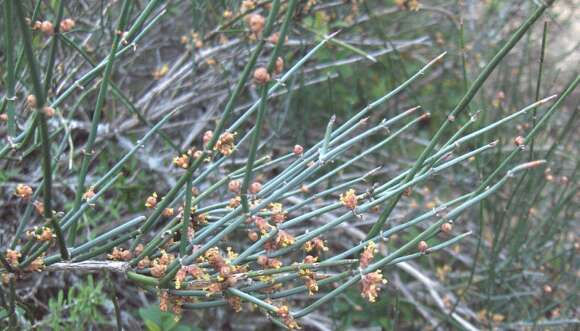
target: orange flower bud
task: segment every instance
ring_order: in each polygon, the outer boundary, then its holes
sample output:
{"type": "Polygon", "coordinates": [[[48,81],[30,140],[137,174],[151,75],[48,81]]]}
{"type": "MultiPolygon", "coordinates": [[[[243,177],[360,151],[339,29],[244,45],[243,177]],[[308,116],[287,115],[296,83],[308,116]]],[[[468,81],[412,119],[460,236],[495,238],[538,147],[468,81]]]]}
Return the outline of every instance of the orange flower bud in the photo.
{"type": "Polygon", "coordinates": [[[172,217],[174,214],[174,208],[165,208],[162,213],[162,216],[167,217],[172,217]]]}
{"type": "Polygon", "coordinates": [[[295,145],[293,149],[293,153],[298,156],[301,156],[303,154],[304,150],[303,146],[299,145],[295,145]]]}
{"type": "Polygon", "coordinates": [[[213,131],[209,130],[205,132],[203,136],[203,144],[206,145],[208,144],[213,137],[213,131]]]}
{"type": "Polygon", "coordinates": [[[267,70],[267,69],[263,67],[260,67],[255,70],[253,77],[254,81],[257,85],[263,85],[270,81],[270,75],[267,70]]]}
{"type": "Polygon", "coordinates": [[[149,209],[152,209],[156,207],[158,201],[157,199],[158,197],[156,192],[154,192],[151,196],[147,197],[145,204],[145,207],[149,209]]]}
{"type": "Polygon", "coordinates": [[[20,198],[26,200],[30,198],[33,192],[32,188],[30,186],[23,184],[18,184],[16,187],[15,194],[20,198]]]}
{"type": "Polygon", "coordinates": [[[525,139],[525,138],[521,136],[517,136],[514,140],[514,144],[519,147],[522,147],[524,145],[525,139]]]}
{"type": "Polygon", "coordinates": [[[268,257],[263,255],[262,255],[257,258],[257,263],[262,266],[266,266],[268,263],[268,257]]]}
{"type": "Polygon", "coordinates": [[[233,180],[228,183],[228,190],[233,193],[238,194],[240,194],[241,184],[242,183],[238,180],[233,180]]]}
{"type": "Polygon", "coordinates": [[[418,247],[418,251],[422,253],[425,253],[426,252],[428,248],[428,244],[424,241],[420,241],[422,242],[419,242],[418,247]]]}
{"type": "Polygon", "coordinates": [[[340,195],[340,200],[343,205],[349,209],[354,210],[357,206],[358,202],[358,198],[354,189],[349,189],[344,193],[340,195]]]}
{"type": "Polygon", "coordinates": [[[441,231],[446,234],[450,234],[452,230],[453,227],[451,223],[445,223],[441,225],[441,231]]]}
{"type": "Polygon", "coordinates": [[[264,27],[265,23],[265,18],[261,15],[257,14],[253,14],[249,17],[248,22],[248,24],[252,33],[258,34],[261,33],[264,27]]]}
{"type": "Polygon", "coordinates": [[[278,74],[282,73],[282,72],[284,68],[284,60],[280,57],[279,56],[276,60],[274,70],[275,73],[278,74]]]}
{"type": "Polygon", "coordinates": [[[60,22],[60,31],[63,32],[68,32],[72,30],[75,27],[76,23],[73,19],[69,18],[67,18],[60,22]]]}
{"type": "Polygon", "coordinates": [[[251,184],[250,189],[250,193],[255,194],[257,194],[262,188],[262,187],[261,183],[257,182],[255,182],[251,184]]]}
{"type": "Polygon", "coordinates": [[[29,94],[26,99],[26,103],[27,107],[31,108],[35,108],[37,105],[37,99],[35,95],[29,94]]]}
{"type": "Polygon", "coordinates": [[[49,118],[50,118],[55,115],[55,110],[54,108],[49,106],[44,106],[42,110],[43,114],[49,118]]]}
{"type": "Polygon", "coordinates": [[[40,28],[41,32],[48,36],[53,35],[54,33],[54,29],[53,24],[49,21],[44,21],[40,24],[40,28]]]}
{"type": "Polygon", "coordinates": [[[254,231],[250,231],[249,233],[248,231],[248,238],[253,242],[257,241],[259,238],[259,237],[258,233],[254,231]]]}

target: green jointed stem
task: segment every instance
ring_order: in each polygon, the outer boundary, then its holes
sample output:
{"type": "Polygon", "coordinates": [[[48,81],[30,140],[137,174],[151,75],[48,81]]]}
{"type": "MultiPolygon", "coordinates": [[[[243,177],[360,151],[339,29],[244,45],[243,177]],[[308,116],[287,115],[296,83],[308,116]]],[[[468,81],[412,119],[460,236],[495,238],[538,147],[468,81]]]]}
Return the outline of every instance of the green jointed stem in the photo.
{"type": "Polygon", "coordinates": [[[43,187],[44,218],[49,221],[52,226],[58,241],[60,252],[63,259],[68,259],[69,255],[67,250],[62,232],[57,220],[52,213],[52,202],[51,198],[52,192],[52,178],[50,148],[47,120],[43,110],[46,101],[44,92],[40,80],[40,75],[37,63],[35,59],[32,47],[32,40],[29,28],[25,20],[25,13],[21,1],[14,1],[23,37],[24,48],[27,60],[30,70],[30,75],[33,83],[34,91],[37,101],[37,116],[39,123],[38,127],[42,145],[42,169],[44,182],[43,187]]]}
{"type": "MultiPolygon", "coordinates": [[[[249,61],[246,65],[226,105],[220,120],[217,124],[212,137],[208,143],[205,149],[200,157],[194,160],[185,173],[157,206],[153,213],[147,220],[141,229],[142,231],[131,245],[134,248],[137,244],[159,218],[163,210],[170,204],[187,181],[191,181],[193,174],[201,164],[206,157],[211,154],[214,147],[224,129],[225,124],[234,108],[235,102],[245,86],[261,52],[265,45],[266,40],[261,38],[254,49],[249,61]]],[[[266,23],[266,27],[271,27],[275,18],[270,15],[266,23]]],[[[132,263],[139,263],[135,259],[132,263]]]]}
{"type": "MultiPolygon", "coordinates": [[[[536,83],[535,98],[536,101],[539,100],[540,94],[541,85],[543,73],[543,67],[545,55],[546,43],[548,27],[548,21],[544,22],[543,30],[541,48],[539,63],[538,74],[536,83]]],[[[532,139],[530,143],[530,152],[529,159],[532,160],[534,156],[534,140],[532,139]]],[[[537,119],[536,116],[536,109],[533,110],[532,117],[532,127],[535,127],[537,119]]]]}
{"type": "MultiPolygon", "coordinates": [[[[373,110],[399,93],[425,74],[426,71],[438,62],[444,57],[446,53],[442,53],[425,65],[411,77],[391,91],[385,95],[377,99],[364,108],[342,125],[335,130],[332,135],[333,140],[339,141],[343,138],[351,131],[355,129],[364,122],[363,118],[373,110]]],[[[285,176],[298,170],[298,168],[303,166],[315,159],[315,153],[319,151],[315,149],[322,146],[322,142],[320,142],[304,153],[303,162],[287,168],[280,174],[264,186],[258,194],[259,197],[264,196],[284,182],[285,176]]],[[[407,114],[403,113],[396,116],[389,121],[392,121],[403,117],[407,114]]],[[[332,37],[329,36],[326,40],[332,37]]],[[[321,45],[323,42],[316,47],[321,45]]]]}
{"type": "MultiPolygon", "coordinates": [[[[77,84],[84,84],[95,78],[98,73],[105,67],[107,62],[103,61],[93,69],[84,75],[74,84],[60,95],[52,102],[51,106],[56,107],[77,88],[77,84]]],[[[129,31],[125,37],[132,40],[134,43],[141,39],[155,24],[161,18],[165,11],[163,11],[157,15],[137,34],[133,36],[138,30],[133,26],[129,31]]],[[[101,188],[101,184],[104,191],[115,180],[113,179],[106,182],[106,177],[112,177],[115,173],[119,171],[123,163],[126,162],[136,149],[134,149],[113,167],[94,187],[101,188]]],[[[31,133],[36,126],[38,114],[34,113],[31,121],[25,132],[18,136],[14,141],[21,141],[20,146],[26,145],[31,137],[31,133]]],[[[142,21],[144,22],[153,9],[155,5],[159,1],[155,0],[150,2],[146,8],[139,16],[135,24],[142,21]]],[[[142,145],[143,141],[149,138],[151,134],[157,130],[166,120],[178,110],[176,109],[168,115],[153,128],[146,135],[141,142],[137,144],[137,147],[142,145]]],[[[119,57],[134,47],[129,44],[117,52],[116,57],[119,57]]],[[[0,158],[7,153],[9,145],[7,145],[0,150],[0,158]]],[[[71,219],[73,222],[83,214],[78,210],[71,219]]],[[[67,217],[74,212],[70,211],[61,222],[64,224],[67,217]]],[[[44,252],[48,247],[42,246],[39,249],[44,252]]],[[[38,2],[33,18],[38,10],[40,2],[38,2]]],[[[33,255],[38,256],[41,252],[35,251],[33,255]]],[[[65,223],[64,228],[68,228],[65,223]]]]}
{"type": "MultiPolygon", "coordinates": [[[[143,124],[149,127],[152,127],[152,125],[141,113],[135,106],[131,101],[123,92],[114,82],[111,81],[109,82],[112,93],[127,107],[127,109],[137,116],[137,119],[143,124]]],[[[81,54],[81,55],[94,69],[99,65],[93,61],[84,49],[80,47],[76,44],[69,38],[65,35],[58,35],[62,40],[66,44],[81,54]]],[[[163,131],[159,131],[158,134],[161,138],[173,148],[176,152],[180,152],[179,148],[163,131]]]]}
{"type": "Polygon", "coordinates": [[[466,55],[465,42],[464,25],[463,18],[460,19],[459,40],[460,53],[462,66],[463,89],[462,93],[466,93],[468,88],[467,70],[466,55]]]}
{"type": "MultiPolygon", "coordinates": [[[[82,201],[82,197],[85,191],[85,182],[88,171],[89,163],[92,158],[94,145],[96,140],[98,126],[100,122],[101,116],[105,101],[116,52],[122,38],[122,33],[129,15],[130,0],[124,0],[120,18],[116,28],[110,53],[104,71],[103,76],[97,98],[92,120],[91,127],[87,141],[85,145],[79,173],[73,208],[75,212],[80,206],[82,201]]],[[[74,244],[76,236],[76,221],[72,225],[68,240],[70,244],[74,244]]]]}
{"type": "Polygon", "coordinates": [[[50,54],[47,67],[44,85],[44,91],[46,96],[48,96],[50,88],[51,81],[54,73],[54,66],[56,59],[56,52],[58,48],[58,36],[60,32],[60,23],[63,15],[64,7],[64,1],[58,0],[57,3],[57,17],[54,23],[54,35],[52,36],[50,54]]]}
{"type": "MultiPolygon", "coordinates": [[[[539,65],[538,74],[536,82],[535,99],[537,102],[540,97],[540,90],[542,78],[544,57],[545,51],[547,32],[548,22],[544,22],[541,48],[539,65]]],[[[525,195],[519,194],[520,190],[523,186],[527,173],[521,177],[514,190],[512,191],[505,208],[501,217],[505,216],[505,213],[509,211],[514,203],[518,205],[517,201],[525,195]]],[[[529,145],[530,152],[528,160],[532,160],[534,156],[534,139],[532,139],[529,145]]],[[[537,108],[534,108],[532,114],[532,128],[535,127],[537,120],[537,108]]],[[[529,185],[534,181],[528,181],[529,185]]],[[[507,236],[507,232],[505,235],[507,236]]]]}
{"type": "Polygon", "coordinates": [[[188,229],[190,222],[192,202],[192,182],[187,180],[186,187],[184,208],[181,227],[180,240],[180,252],[181,256],[185,256],[187,252],[187,248],[189,240],[188,239],[188,229]]]}
{"type": "MultiPolygon", "coordinates": [[[[535,127],[525,136],[524,141],[524,145],[525,145],[536,137],[539,133],[542,128],[546,125],[550,118],[553,114],[560,106],[563,101],[572,93],[580,82],[580,75],[578,75],[568,86],[546,113],[542,117],[535,127]]],[[[495,170],[492,174],[488,176],[486,180],[482,183],[478,189],[478,191],[486,190],[486,188],[496,175],[500,173],[518,153],[523,150],[518,147],[513,150],[502,162],[495,170]]]]}
{"type": "MultiPolygon", "coordinates": [[[[9,281],[10,282],[9,287],[9,310],[10,310],[9,314],[9,318],[10,330],[14,331],[18,330],[18,322],[17,318],[18,318],[16,311],[16,281],[15,277],[11,277],[9,281]]],[[[10,1],[12,0],[8,0],[6,1],[10,1]]]]}
{"type": "Polygon", "coordinates": [[[6,92],[5,96],[6,102],[6,112],[8,119],[8,123],[7,132],[9,137],[14,137],[16,133],[15,112],[15,85],[14,50],[13,9],[11,0],[4,0],[4,46],[6,77],[6,92]]]}
{"type": "Polygon", "coordinates": [[[127,278],[131,280],[140,283],[144,285],[153,286],[157,286],[158,284],[158,279],[153,277],[143,275],[130,271],[131,272],[127,272],[127,278]]]}
{"type": "MultiPolygon", "coordinates": [[[[247,192],[252,178],[254,163],[256,158],[256,154],[260,138],[260,134],[262,129],[263,119],[266,111],[268,91],[268,81],[261,87],[260,96],[260,103],[255,125],[252,131],[252,137],[246,165],[246,170],[243,182],[241,188],[241,203],[245,214],[250,211],[247,192]]],[[[296,4],[296,0],[291,0],[285,18],[278,40],[270,59],[267,68],[267,72],[272,72],[276,62],[277,56],[285,41],[288,28],[296,4]]],[[[280,3],[278,0],[274,0],[269,15],[269,23],[264,30],[264,36],[269,36],[273,29],[273,22],[278,12],[280,3]]]]}
{"type": "MultiPolygon", "coordinates": [[[[292,315],[297,318],[308,314],[329,300],[343,292],[360,280],[363,275],[377,270],[388,265],[401,262],[410,258],[423,255],[422,254],[412,255],[408,257],[402,256],[406,252],[412,249],[422,240],[424,240],[439,231],[440,225],[451,219],[455,218],[472,205],[478,203],[496,191],[518,172],[523,171],[529,168],[530,164],[523,164],[512,169],[499,181],[495,185],[484,192],[474,196],[452,210],[444,217],[434,223],[411,240],[390,254],[372,264],[334,290],[326,294],[309,306],[292,315]]],[[[431,250],[436,250],[454,243],[471,233],[466,233],[444,243],[432,247],[431,250]]]]}
{"type": "Polygon", "coordinates": [[[320,151],[320,158],[323,162],[326,159],[330,140],[332,133],[334,123],[336,119],[336,115],[333,115],[329,121],[327,125],[323,142],[322,147],[320,151]]]}
{"type": "MultiPolygon", "coordinates": [[[[31,135],[36,129],[37,123],[36,113],[34,113],[27,121],[26,129],[22,133],[15,137],[13,136],[12,138],[14,145],[10,143],[6,143],[0,150],[0,159],[5,157],[8,152],[14,147],[19,148],[22,146],[26,145],[27,142],[31,135]]],[[[25,54],[24,50],[21,50],[19,54],[17,59],[14,73],[15,73],[15,82],[18,78],[25,54]]],[[[31,21],[35,21],[38,16],[40,10],[41,0],[37,1],[32,14],[31,21]]],[[[10,100],[4,99],[0,105],[0,109],[10,100]]],[[[13,27],[14,23],[11,21],[14,16],[12,14],[10,20],[6,21],[12,25],[11,28],[13,27]]],[[[11,47],[7,47],[7,49],[11,49],[14,45],[10,43],[11,47]]],[[[10,1],[4,1],[7,2],[11,2],[11,6],[13,3],[10,1]]]]}
{"type": "MultiPolygon", "coordinates": [[[[465,110],[471,101],[487,79],[501,61],[518,42],[521,38],[531,27],[553,1],[549,1],[540,6],[518,29],[495,55],[479,75],[455,108],[452,110],[447,118],[435,134],[414,164],[411,170],[404,180],[406,182],[410,182],[422,166],[424,162],[439,141],[450,124],[461,112],[465,110]]],[[[381,214],[376,222],[368,233],[367,238],[373,237],[381,231],[388,218],[400,199],[403,193],[401,192],[390,202],[381,214]]]]}

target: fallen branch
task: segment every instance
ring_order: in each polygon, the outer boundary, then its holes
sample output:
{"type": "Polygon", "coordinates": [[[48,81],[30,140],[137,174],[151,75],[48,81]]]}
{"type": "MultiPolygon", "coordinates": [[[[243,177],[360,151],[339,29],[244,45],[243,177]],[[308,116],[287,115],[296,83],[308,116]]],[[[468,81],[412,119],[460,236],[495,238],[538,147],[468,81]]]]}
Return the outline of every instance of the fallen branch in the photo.
{"type": "Polygon", "coordinates": [[[109,271],[117,273],[126,273],[130,269],[130,265],[128,262],[116,261],[106,261],[86,260],[88,261],[76,262],[63,262],[55,263],[49,266],[44,269],[46,271],[75,271],[87,273],[93,273],[105,271],[109,271]]]}

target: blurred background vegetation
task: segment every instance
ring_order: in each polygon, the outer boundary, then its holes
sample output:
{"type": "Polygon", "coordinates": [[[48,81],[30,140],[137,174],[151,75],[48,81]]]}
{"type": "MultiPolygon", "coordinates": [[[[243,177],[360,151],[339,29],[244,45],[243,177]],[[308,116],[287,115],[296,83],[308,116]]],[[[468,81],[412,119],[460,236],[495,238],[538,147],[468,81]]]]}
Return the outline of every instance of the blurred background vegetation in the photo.
{"type": "MultiPolygon", "coordinates": [[[[451,317],[456,312],[479,329],[525,330],[539,329],[568,330],[578,329],[578,270],[580,198],[578,191],[578,117],[580,94],[575,90],[534,144],[534,158],[548,158],[549,168],[533,170],[461,217],[457,226],[475,234],[457,246],[413,262],[413,271],[394,267],[384,273],[389,283],[378,304],[366,304],[355,287],[300,321],[307,330],[451,330],[466,328],[451,317]]],[[[315,55],[270,103],[262,146],[276,157],[298,143],[308,147],[324,135],[324,127],[333,114],[341,122],[374,100],[392,90],[436,56],[447,51],[442,63],[374,113],[373,123],[418,105],[432,116],[374,157],[354,166],[362,173],[382,165],[376,176],[387,178],[410,165],[479,73],[515,29],[535,10],[539,1],[528,0],[338,1],[300,1],[283,55],[287,68],[330,32],[340,31],[336,38],[315,55]]],[[[124,167],[124,175],[96,207],[82,218],[79,229],[108,227],[110,222],[145,212],[143,201],[154,191],[167,191],[179,176],[171,166],[174,154],[201,140],[201,133],[213,126],[255,42],[247,38],[245,21],[233,20],[243,1],[165,1],[155,10],[164,12],[131,53],[118,59],[111,79],[126,96],[110,93],[99,129],[97,161],[91,165],[94,177],[105,173],[151,125],[172,110],[179,109],[176,116],[163,130],[172,143],[158,135],[124,167]]],[[[106,329],[113,327],[115,297],[122,308],[122,319],[127,329],[167,330],[237,330],[278,328],[257,313],[232,314],[228,307],[188,312],[177,322],[171,313],[160,312],[155,297],[112,276],[94,278],[86,275],[61,274],[28,279],[18,306],[18,316],[31,328],[77,330],[81,328],[106,329]]],[[[545,97],[560,93],[580,71],[580,7],[575,0],[558,0],[500,64],[463,115],[454,121],[450,136],[473,116],[479,117],[472,131],[545,97]],[[547,32],[543,74],[537,90],[544,24],[547,32]]],[[[120,8],[118,1],[70,1],[65,4],[65,16],[75,18],[76,28],[65,35],[84,52],[63,46],[57,53],[57,72],[48,97],[57,97],[69,84],[106,56],[120,8]]],[[[477,186],[476,180],[490,173],[512,148],[514,138],[531,130],[535,120],[530,114],[480,140],[487,143],[498,138],[500,147],[418,187],[398,204],[392,222],[409,219],[477,186]]],[[[11,195],[23,173],[41,175],[36,163],[27,163],[27,155],[7,155],[0,170],[2,233],[13,233],[23,209],[11,195]]],[[[57,109],[74,134],[69,144],[80,145],[87,139],[90,116],[98,88],[94,83],[73,92],[57,109]]],[[[59,165],[64,175],[55,182],[60,189],[56,199],[63,209],[69,208],[76,183],[68,163],[77,165],[78,155],[64,155],[59,165]]],[[[30,14],[39,2],[38,20],[55,18],[54,1],[23,1],[30,14]]],[[[259,97],[251,84],[240,99],[237,114],[259,97]]],[[[40,61],[47,61],[50,46],[41,35],[34,35],[40,61]]],[[[334,244],[348,246],[362,239],[347,234],[334,244]]],[[[397,247],[409,234],[384,243],[387,250],[397,247]]],[[[18,100],[23,100],[30,86],[19,86],[18,100]]],[[[367,227],[374,220],[366,219],[355,227],[367,227]]],[[[520,163],[533,157],[526,151],[519,159],[520,163]]],[[[135,8],[142,8],[147,1],[135,1],[135,8]]],[[[0,66],[0,76],[4,76],[7,68],[0,66]]],[[[4,140],[6,135],[4,123],[0,129],[4,140]]],[[[257,3],[258,9],[267,5],[267,1],[257,3]]],[[[91,233],[79,230],[80,237],[91,233]]],[[[234,157],[232,164],[243,162],[234,157]]]]}

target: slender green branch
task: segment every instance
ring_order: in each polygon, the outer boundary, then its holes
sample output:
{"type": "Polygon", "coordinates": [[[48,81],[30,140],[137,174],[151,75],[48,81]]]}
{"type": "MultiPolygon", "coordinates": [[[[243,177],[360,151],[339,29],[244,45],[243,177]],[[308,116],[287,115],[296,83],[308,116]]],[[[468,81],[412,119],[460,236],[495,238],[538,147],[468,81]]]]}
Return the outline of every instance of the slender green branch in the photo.
{"type": "MultiPolygon", "coordinates": [[[[539,100],[543,73],[543,67],[545,55],[547,34],[548,30],[548,21],[544,21],[543,30],[540,55],[539,63],[538,74],[536,82],[535,97],[535,101],[539,100]]],[[[534,140],[532,139],[530,143],[530,152],[529,158],[531,161],[534,157],[534,140]]],[[[536,110],[534,109],[532,116],[532,128],[535,127],[537,121],[536,110]]]]}
{"type": "Polygon", "coordinates": [[[192,185],[191,181],[187,181],[186,186],[185,198],[183,216],[181,222],[182,222],[181,226],[180,241],[180,252],[181,256],[185,256],[187,252],[188,241],[188,228],[191,222],[190,221],[192,205],[192,185]]]}
{"type": "Polygon", "coordinates": [[[58,47],[59,36],[60,30],[60,22],[61,22],[64,10],[64,1],[58,0],[56,3],[57,11],[57,15],[56,20],[54,24],[54,33],[51,40],[51,45],[49,58],[47,67],[46,72],[44,84],[44,93],[48,98],[50,87],[54,72],[54,65],[56,61],[56,54],[58,47]]]}
{"type": "Polygon", "coordinates": [[[11,0],[4,0],[4,48],[6,77],[6,86],[5,84],[6,92],[5,96],[6,102],[6,110],[8,125],[8,135],[13,138],[16,134],[15,107],[15,85],[16,81],[14,63],[14,34],[13,9],[11,0]]]}
{"type": "MultiPolygon", "coordinates": [[[[471,101],[497,66],[543,13],[553,1],[548,1],[547,3],[543,3],[511,36],[504,46],[498,51],[478,76],[468,90],[431,139],[428,145],[422,152],[404,181],[407,182],[411,181],[423,164],[424,162],[441,138],[449,125],[454,121],[456,117],[466,109],[471,101]]],[[[383,211],[378,219],[367,234],[367,238],[375,236],[381,231],[389,216],[399,201],[403,193],[401,193],[394,197],[383,211]]]]}
{"type": "MultiPolygon", "coordinates": [[[[261,87],[260,98],[260,104],[255,126],[252,130],[252,136],[248,158],[246,165],[246,173],[241,188],[241,202],[245,213],[249,213],[248,190],[252,176],[252,172],[254,165],[262,128],[263,120],[266,111],[268,91],[268,81],[261,87]]],[[[288,27],[296,5],[296,0],[291,0],[289,4],[284,22],[277,42],[270,58],[266,71],[271,73],[276,63],[277,57],[285,41],[288,27]]],[[[278,12],[280,3],[279,0],[274,0],[269,15],[268,21],[270,24],[265,27],[263,38],[267,37],[271,34],[273,26],[273,22],[278,12]]]]}
{"type": "MultiPolygon", "coordinates": [[[[123,33],[129,14],[129,10],[131,2],[128,0],[124,0],[121,13],[114,35],[111,50],[105,67],[101,83],[96,102],[88,138],[83,149],[83,155],[79,172],[74,202],[72,210],[75,211],[79,209],[82,201],[82,197],[85,192],[85,182],[90,162],[94,152],[94,146],[96,139],[98,126],[100,122],[101,116],[105,101],[109,84],[109,81],[118,47],[123,37],[123,33]]],[[[70,244],[74,244],[76,236],[76,222],[73,222],[71,228],[68,240],[70,244]]]]}
{"type": "Polygon", "coordinates": [[[69,256],[65,243],[62,232],[57,220],[53,214],[51,197],[52,193],[52,173],[51,166],[50,145],[46,115],[44,114],[45,96],[40,80],[40,73],[34,56],[29,28],[25,20],[25,16],[24,9],[21,2],[15,0],[17,14],[20,24],[24,45],[25,52],[29,66],[37,103],[37,108],[39,124],[38,128],[42,143],[42,167],[44,183],[43,182],[44,214],[45,219],[49,221],[52,226],[56,236],[62,258],[66,260],[69,256]]]}

